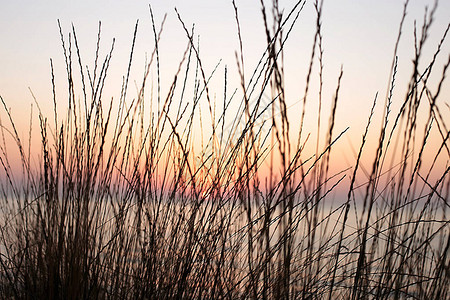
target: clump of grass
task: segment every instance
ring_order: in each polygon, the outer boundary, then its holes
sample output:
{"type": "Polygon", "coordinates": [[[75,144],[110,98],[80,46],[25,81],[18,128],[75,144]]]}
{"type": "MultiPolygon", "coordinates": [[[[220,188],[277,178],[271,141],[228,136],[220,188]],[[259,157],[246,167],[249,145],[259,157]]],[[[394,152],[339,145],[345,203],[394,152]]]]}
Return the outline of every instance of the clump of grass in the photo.
{"type": "Polygon", "coordinates": [[[60,96],[56,92],[52,61],[54,115],[48,118],[38,109],[41,150],[36,168],[31,163],[31,124],[28,145],[22,141],[5,101],[1,98],[8,120],[1,126],[2,140],[0,160],[2,166],[0,244],[0,293],[6,298],[84,299],[89,298],[219,298],[384,299],[391,298],[444,299],[449,296],[449,223],[446,216],[450,182],[448,161],[435,183],[430,178],[439,157],[449,155],[448,144],[449,135],[444,115],[437,103],[450,61],[444,65],[437,89],[430,89],[428,83],[448,30],[444,34],[431,61],[422,69],[419,64],[436,8],[427,14],[421,32],[415,32],[416,43],[413,71],[400,111],[393,111],[392,102],[397,72],[397,50],[407,6],[406,2],[395,48],[377,147],[371,169],[366,171],[367,181],[361,184],[361,161],[380,96],[375,97],[353,168],[330,174],[331,152],[348,129],[336,133],[335,123],[343,70],[338,77],[324,145],[320,147],[323,79],[322,1],[314,1],[317,21],[304,95],[297,143],[293,142],[292,124],[288,117],[284,82],[283,51],[286,40],[302,12],[306,1],[297,1],[290,10],[283,14],[274,0],[270,15],[263,0],[261,7],[268,47],[250,77],[245,72],[238,8],[233,0],[240,49],[236,53],[241,92],[229,93],[227,69],[219,66],[209,75],[204,68],[193,29],[188,29],[179,13],[178,18],[186,33],[187,46],[167,94],[162,92],[159,43],[165,18],[159,28],[150,9],[155,44],[136,98],[130,99],[127,92],[138,27],[136,23],[128,67],[119,99],[105,100],[103,91],[114,47],[114,39],[104,59],[99,56],[101,29],[100,22],[94,64],[91,69],[84,66],[74,27],[66,37],[59,25],[68,81],[67,113],[63,116],[57,114],[60,96]],[[311,101],[309,86],[314,77],[313,65],[319,63],[318,120],[314,154],[307,153],[304,146],[311,141],[303,126],[307,101],[311,101]],[[430,131],[436,125],[442,139],[433,162],[427,171],[422,166],[430,131]],[[224,70],[223,100],[219,103],[210,96],[210,79],[224,70]],[[346,200],[334,207],[329,205],[334,188],[344,184],[348,172],[350,176],[346,200]],[[5,141],[11,137],[19,154],[22,172],[15,172],[8,158],[11,147],[5,141]],[[148,95],[148,76],[152,68],[156,69],[157,93],[148,95]],[[418,121],[418,110],[421,103],[430,109],[424,124],[418,121]],[[230,125],[226,124],[232,101],[239,108],[230,125]],[[192,130],[198,123],[202,128],[201,150],[192,130]],[[269,161],[270,171],[267,178],[262,178],[261,167],[263,161],[269,161]],[[400,156],[400,162],[390,158],[391,152],[400,156]],[[271,94],[269,103],[263,101],[266,94],[271,94]]]}

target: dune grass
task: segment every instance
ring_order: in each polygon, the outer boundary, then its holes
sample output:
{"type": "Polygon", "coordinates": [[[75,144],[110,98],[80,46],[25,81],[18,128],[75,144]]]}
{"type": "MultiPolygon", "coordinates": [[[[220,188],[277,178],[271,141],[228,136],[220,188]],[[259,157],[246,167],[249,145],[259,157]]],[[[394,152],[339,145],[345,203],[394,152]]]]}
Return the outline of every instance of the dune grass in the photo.
{"type": "Polygon", "coordinates": [[[119,98],[107,100],[102,95],[115,42],[103,59],[99,56],[101,29],[99,25],[95,64],[89,69],[83,63],[75,28],[66,36],[60,28],[68,85],[65,115],[58,115],[56,90],[52,65],[54,115],[46,116],[38,109],[41,148],[37,166],[32,163],[36,153],[30,152],[31,134],[28,142],[21,139],[5,98],[1,98],[7,118],[1,121],[0,162],[2,166],[0,196],[2,215],[0,222],[0,294],[7,299],[163,299],[167,298],[356,299],[444,299],[450,298],[450,228],[447,213],[450,183],[449,168],[449,132],[438,102],[449,64],[435,66],[447,30],[430,63],[422,62],[422,53],[435,10],[427,14],[423,26],[417,30],[413,71],[410,78],[397,78],[397,49],[407,8],[406,3],[394,52],[387,96],[375,95],[353,168],[331,173],[331,152],[348,130],[339,131],[334,127],[343,70],[338,76],[330,116],[321,116],[323,80],[322,1],[315,1],[317,24],[302,103],[299,128],[295,137],[287,112],[282,54],[284,45],[305,4],[302,0],[282,14],[275,0],[270,10],[260,1],[268,45],[252,75],[245,74],[238,8],[233,0],[240,48],[236,55],[238,74],[229,75],[226,67],[218,66],[211,75],[205,72],[193,29],[186,27],[181,15],[176,12],[187,37],[187,47],[168,91],[161,91],[159,43],[164,23],[156,25],[150,8],[155,46],[146,66],[146,72],[136,99],[127,95],[135,38],[131,47],[129,64],[119,98]],[[305,131],[306,101],[316,101],[319,108],[316,140],[305,131]],[[361,159],[366,150],[369,131],[379,135],[370,170],[361,170],[361,159]],[[406,79],[409,85],[399,111],[392,111],[392,99],[396,82],[406,79]],[[430,153],[428,139],[431,128],[437,128],[441,136],[441,145],[435,153],[430,153]],[[223,76],[223,91],[214,91],[219,97],[213,97],[209,82],[213,76],[223,76]],[[421,167],[424,156],[446,161],[445,167],[434,162],[428,170],[421,167]],[[341,201],[331,202],[336,186],[345,187],[347,194],[341,201]],[[150,68],[156,69],[156,93],[148,92],[150,68]],[[21,171],[17,171],[8,155],[12,151],[19,152],[21,171]],[[227,76],[240,76],[239,92],[227,84],[227,76]],[[319,94],[310,96],[310,82],[319,78],[319,94]],[[427,86],[430,75],[441,76],[436,89],[427,86]],[[380,108],[383,112],[382,124],[373,123],[372,116],[380,108]],[[426,119],[418,118],[419,104],[429,110],[426,119]],[[262,162],[269,162],[269,176],[261,173],[262,162]],[[316,144],[314,153],[303,151],[308,143],[316,144]],[[329,117],[327,128],[320,128],[321,120],[329,117]],[[312,73],[314,64],[319,65],[319,77],[312,73]],[[202,133],[201,143],[194,133],[199,127],[202,133]],[[232,101],[237,102],[238,111],[229,107],[232,101]],[[440,172],[433,182],[430,175],[440,172]],[[13,147],[5,141],[13,138],[13,147]],[[327,141],[322,147],[318,139],[327,141]]]}

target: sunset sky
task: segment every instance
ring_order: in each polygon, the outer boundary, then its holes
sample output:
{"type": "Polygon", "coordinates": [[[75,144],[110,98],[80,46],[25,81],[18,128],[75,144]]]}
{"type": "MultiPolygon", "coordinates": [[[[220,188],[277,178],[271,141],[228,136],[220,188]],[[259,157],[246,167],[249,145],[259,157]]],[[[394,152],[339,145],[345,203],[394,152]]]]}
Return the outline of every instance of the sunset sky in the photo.
{"type": "MultiPolygon", "coordinates": [[[[239,49],[234,11],[231,0],[208,1],[204,0],[125,1],[107,0],[92,1],[19,0],[2,2],[0,13],[0,94],[10,108],[18,123],[22,135],[26,136],[30,109],[33,100],[29,88],[34,92],[40,107],[51,112],[52,104],[50,63],[48,59],[53,58],[56,78],[57,93],[63,100],[66,84],[64,62],[57,22],[59,18],[65,35],[71,30],[71,22],[75,26],[85,64],[91,65],[94,59],[98,22],[102,21],[102,55],[106,54],[115,36],[116,44],[105,95],[119,97],[122,77],[126,72],[135,22],[140,19],[131,79],[140,82],[144,70],[145,55],[151,53],[154,45],[149,8],[150,3],[158,28],[166,12],[167,17],[160,43],[163,94],[166,93],[187,44],[186,36],[174,10],[176,6],[188,28],[195,22],[196,35],[200,36],[200,49],[205,71],[209,74],[218,62],[222,59],[217,81],[212,83],[212,90],[217,83],[217,90],[212,93],[222,94],[221,86],[224,66],[228,65],[230,90],[240,87],[236,66],[235,51],[239,49]]],[[[326,124],[341,65],[344,71],[337,113],[336,134],[350,125],[349,136],[342,140],[342,159],[335,162],[342,167],[354,159],[350,151],[345,151],[351,143],[357,149],[376,92],[380,92],[381,100],[376,115],[375,128],[379,128],[393,52],[403,8],[403,0],[329,0],[324,2],[323,13],[324,83],[324,129],[326,124]]],[[[289,113],[294,123],[300,113],[315,28],[315,14],[312,1],[308,1],[285,47],[285,80],[289,113]]],[[[395,114],[404,97],[412,69],[412,60],[414,52],[413,27],[416,19],[418,28],[422,26],[425,6],[433,7],[434,0],[411,0],[409,6],[398,54],[399,58],[398,73],[393,107],[395,114]]],[[[237,0],[242,33],[246,74],[250,75],[265,48],[265,36],[259,0],[237,0]]],[[[440,1],[423,58],[423,66],[429,62],[450,20],[450,1],[440,1]]],[[[437,60],[436,75],[430,85],[434,89],[450,52],[450,43],[447,39],[437,60]]],[[[444,115],[450,116],[450,83],[443,86],[439,104],[444,115]]],[[[306,122],[313,127],[305,129],[312,132],[316,121],[317,105],[313,104],[306,122]]],[[[315,103],[318,74],[314,68],[310,102],[315,103]]],[[[280,5],[288,12],[295,1],[280,1],[280,5]]],[[[133,83],[129,97],[136,95],[133,83]]]]}

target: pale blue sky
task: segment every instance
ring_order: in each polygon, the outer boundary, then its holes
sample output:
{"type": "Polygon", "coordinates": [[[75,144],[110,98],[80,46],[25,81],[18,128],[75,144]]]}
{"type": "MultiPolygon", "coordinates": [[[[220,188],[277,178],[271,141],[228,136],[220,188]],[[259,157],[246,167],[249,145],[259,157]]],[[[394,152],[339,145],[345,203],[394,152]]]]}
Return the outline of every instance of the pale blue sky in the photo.
{"type": "MultiPolygon", "coordinates": [[[[113,36],[117,38],[116,63],[126,64],[126,59],[133,29],[136,18],[141,20],[137,45],[141,52],[136,52],[138,56],[151,51],[152,43],[148,4],[152,5],[157,22],[161,20],[165,12],[169,13],[162,40],[168,47],[167,56],[174,55],[166,60],[179,60],[176,54],[183,51],[185,43],[183,32],[172,8],[177,7],[187,24],[196,23],[197,32],[201,39],[201,45],[205,59],[210,58],[212,67],[221,57],[229,65],[234,65],[234,51],[238,46],[232,5],[230,0],[208,1],[204,0],[186,1],[177,0],[155,1],[109,1],[105,0],[95,1],[41,1],[19,0],[15,1],[3,1],[0,13],[0,92],[5,98],[17,97],[26,102],[27,86],[38,90],[49,78],[48,58],[52,57],[56,64],[63,63],[56,20],[60,19],[66,33],[70,28],[71,21],[76,27],[82,49],[87,57],[93,55],[98,20],[102,20],[104,49],[113,36]]],[[[402,0],[327,0],[324,5],[323,27],[325,53],[330,73],[337,73],[336,67],[343,64],[348,75],[370,69],[375,76],[386,74],[391,56],[403,4],[402,0]]],[[[244,50],[250,65],[251,60],[257,58],[265,40],[258,0],[237,0],[243,30],[244,50]]],[[[298,66],[294,60],[292,63],[303,73],[310,52],[314,22],[312,1],[308,1],[287,48],[287,53],[298,53],[298,66]]],[[[401,56],[411,57],[411,31],[413,19],[417,19],[421,22],[424,7],[432,5],[434,1],[426,0],[412,0],[409,7],[401,56]]],[[[450,19],[450,1],[441,1],[430,40],[431,50],[450,19]]],[[[281,5],[287,9],[292,5],[293,1],[280,1],[281,5]]],[[[445,46],[448,53],[448,41],[445,46]]],[[[368,80],[376,85],[376,81],[368,80]]]]}

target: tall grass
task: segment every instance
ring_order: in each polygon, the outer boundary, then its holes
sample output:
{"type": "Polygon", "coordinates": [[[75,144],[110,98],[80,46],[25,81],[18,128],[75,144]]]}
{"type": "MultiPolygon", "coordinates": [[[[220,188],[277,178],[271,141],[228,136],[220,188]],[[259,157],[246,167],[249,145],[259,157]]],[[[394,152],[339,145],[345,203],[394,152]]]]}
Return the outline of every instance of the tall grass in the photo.
{"type": "Polygon", "coordinates": [[[423,26],[415,31],[413,70],[403,103],[398,111],[393,110],[392,100],[397,77],[397,50],[407,9],[406,2],[396,44],[386,96],[375,96],[361,143],[352,168],[332,173],[332,151],[348,130],[338,131],[335,125],[343,70],[338,76],[327,128],[321,128],[323,76],[322,1],[315,1],[316,29],[302,103],[299,127],[296,135],[288,116],[284,82],[283,51],[286,42],[305,5],[305,1],[299,1],[283,14],[275,0],[270,11],[261,0],[267,47],[253,73],[246,75],[238,8],[233,0],[240,47],[236,53],[241,92],[229,88],[227,69],[219,66],[209,75],[203,67],[193,28],[189,29],[177,11],[180,24],[186,34],[187,47],[168,91],[161,91],[160,44],[164,22],[158,27],[149,8],[155,44],[136,98],[130,98],[127,93],[138,23],[135,29],[128,67],[118,99],[104,99],[103,92],[114,47],[114,40],[103,60],[99,55],[101,30],[100,23],[94,64],[90,69],[83,64],[75,28],[66,36],[59,25],[67,75],[67,112],[58,115],[58,101],[52,64],[54,116],[46,116],[38,109],[41,148],[36,167],[30,150],[32,123],[28,143],[22,140],[5,100],[1,98],[7,119],[2,120],[1,166],[0,293],[4,298],[81,299],[113,298],[122,299],[160,298],[387,299],[445,299],[450,297],[450,230],[447,214],[450,182],[449,169],[449,132],[439,99],[450,60],[443,67],[435,65],[449,28],[445,32],[431,61],[422,62],[422,53],[436,8],[426,14],[423,26]],[[316,140],[307,132],[304,124],[307,102],[316,100],[319,108],[316,140]],[[361,162],[368,137],[379,134],[371,169],[364,169],[361,162]],[[223,91],[215,91],[222,99],[211,96],[210,79],[223,71],[223,91]],[[430,131],[436,128],[442,138],[436,152],[430,154],[428,138],[430,131]],[[310,87],[315,63],[319,65],[319,95],[310,96],[310,87]],[[344,201],[332,202],[333,192],[338,185],[348,190],[344,201]],[[8,155],[13,149],[19,153],[21,171],[17,171],[8,155]],[[156,70],[156,93],[148,92],[151,68],[156,70]],[[436,89],[428,85],[430,76],[436,73],[441,76],[436,89]],[[383,111],[382,124],[375,124],[372,117],[377,109],[383,111]],[[428,170],[421,166],[425,156],[435,158],[428,170]],[[429,111],[425,120],[418,118],[419,107],[429,111]],[[269,175],[261,171],[263,162],[269,162],[269,175]],[[308,153],[304,148],[312,142],[315,153],[308,153]],[[231,101],[239,103],[236,110],[230,108],[231,101]],[[436,165],[443,157],[446,165],[436,165]],[[201,131],[201,139],[193,133],[201,131]]]}

